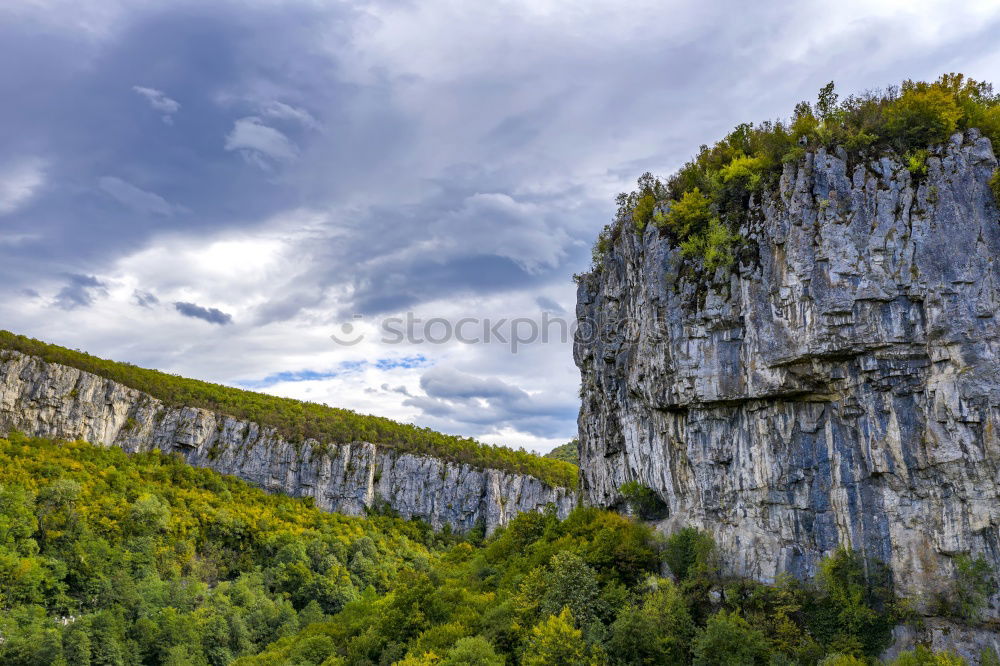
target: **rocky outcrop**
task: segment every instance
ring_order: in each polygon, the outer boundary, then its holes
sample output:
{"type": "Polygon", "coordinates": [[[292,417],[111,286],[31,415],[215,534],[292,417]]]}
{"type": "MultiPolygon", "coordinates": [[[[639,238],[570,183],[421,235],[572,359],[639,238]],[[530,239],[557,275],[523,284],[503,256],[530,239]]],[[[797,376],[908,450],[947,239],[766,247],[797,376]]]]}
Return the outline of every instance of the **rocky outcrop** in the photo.
{"type": "MultiPolygon", "coordinates": [[[[770,581],[780,572],[809,576],[820,558],[842,543],[890,564],[898,591],[927,611],[952,581],[955,555],[983,556],[1000,570],[1000,213],[987,184],[998,163],[989,141],[973,130],[934,150],[919,181],[902,165],[889,157],[865,164],[849,162],[846,153],[819,151],[785,167],[777,191],[753,201],[741,232],[749,244],[737,266],[699,277],[657,229],[618,235],[600,270],[579,278],[575,358],[583,376],[580,433],[582,486],[586,501],[605,506],[620,505],[619,485],[633,479],[654,489],[667,506],[666,528],[689,523],[712,531],[732,572],[770,581]]],[[[997,620],[996,597],[986,615],[997,620]]]]}
{"type": "Polygon", "coordinates": [[[563,517],[575,506],[575,492],[550,486],[533,477],[448,462],[436,458],[403,453],[364,442],[322,446],[312,439],[297,445],[286,441],[272,428],[198,408],[168,406],[146,394],[92,374],[11,351],[0,351],[0,433],[17,430],[29,435],[65,439],[80,439],[133,452],[155,450],[179,454],[189,463],[237,476],[269,491],[313,498],[320,509],[360,515],[368,508],[386,504],[405,518],[422,518],[438,529],[446,524],[464,532],[482,521],[489,533],[522,511],[542,510],[551,503],[563,517]]]}

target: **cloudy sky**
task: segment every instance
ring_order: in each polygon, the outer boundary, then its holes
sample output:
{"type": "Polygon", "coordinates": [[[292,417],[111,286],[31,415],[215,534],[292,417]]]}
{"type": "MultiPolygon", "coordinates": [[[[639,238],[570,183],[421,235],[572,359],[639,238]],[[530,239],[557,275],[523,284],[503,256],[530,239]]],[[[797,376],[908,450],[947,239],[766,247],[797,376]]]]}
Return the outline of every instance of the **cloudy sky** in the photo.
{"type": "MultiPolygon", "coordinates": [[[[665,175],[738,122],[780,117],[832,78],[842,93],[955,71],[990,80],[1000,74],[1000,8],[997,3],[841,2],[833,3],[604,2],[292,1],[17,0],[0,7],[0,328],[183,375],[372,412],[490,441],[545,450],[575,435],[578,375],[556,324],[547,343],[525,344],[512,354],[508,329],[488,343],[398,341],[384,329],[386,319],[412,313],[414,335],[443,338],[444,321],[572,316],[575,301],[571,275],[587,268],[592,239],[612,214],[614,197],[646,169],[665,175]]],[[[462,329],[466,341],[483,337],[481,324],[462,329]]]]}

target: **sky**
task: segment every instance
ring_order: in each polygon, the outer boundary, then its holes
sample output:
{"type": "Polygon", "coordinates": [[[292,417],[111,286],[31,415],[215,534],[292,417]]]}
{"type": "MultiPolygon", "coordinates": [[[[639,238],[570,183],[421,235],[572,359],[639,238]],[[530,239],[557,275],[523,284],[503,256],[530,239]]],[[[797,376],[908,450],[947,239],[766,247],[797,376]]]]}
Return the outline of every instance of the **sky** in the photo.
{"type": "Polygon", "coordinates": [[[780,118],[832,79],[841,95],[956,70],[991,81],[1000,70],[1000,6],[995,2],[769,2],[357,1],[11,0],[0,9],[0,327],[101,356],[182,375],[372,413],[490,442],[545,452],[575,436],[579,379],[564,325],[574,320],[574,274],[588,269],[593,238],[612,217],[616,192],[628,190],[644,170],[666,176],[738,123],[780,118]],[[526,342],[543,318],[550,336],[526,342]]]}

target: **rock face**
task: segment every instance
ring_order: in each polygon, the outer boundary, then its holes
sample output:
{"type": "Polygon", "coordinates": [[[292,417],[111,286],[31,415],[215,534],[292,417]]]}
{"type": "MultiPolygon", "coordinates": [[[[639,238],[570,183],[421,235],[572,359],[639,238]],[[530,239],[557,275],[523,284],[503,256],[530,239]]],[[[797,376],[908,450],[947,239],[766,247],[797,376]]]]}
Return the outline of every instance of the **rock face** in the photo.
{"type": "MultiPolygon", "coordinates": [[[[757,247],[736,266],[698,279],[658,229],[620,233],[600,270],[579,279],[575,359],[581,371],[583,402],[579,419],[583,494],[588,502],[609,507],[622,503],[617,487],[633,479],[653,488],[667,505],[667,529],[689,523],[712,531],[732,572],[768,581],[781,572],[810,576],[820,558],[843,543],[889,564],[899,591],[927,610],[934,595],[953,579],[954,555],[982,555],[1000,571],[1000,213],[987,184],[997,164],[990,142],[973,130],[934,151],[919,182],[900,164],[887,158],[870,164],[848,164],[846,155],[819,151],[784,169],[777,191],[753,202],[742,235],[757,247]]],[[[998,618],[995,596],[988,616],[998,618]]]]}
{"type": "Polygon", "coordinates": [[[448,462],[436,458],[402,453],[364,442],[325,447],[325,454],[313,439],[297,446],[281,438],[274,429],[198,408],[172,408],[146,394],[92,374],[11,351],[0,352],[0,434],[16,429],[28,435],[67,439],[81,439],[134,452],[156,449],[179,454],[189,463],[237,476],[269,491],[314,498],[318,508],[356,515],[385,502],[404,518],[422,518],[437,528],[448,524],[457,530],[466,531],[482,521],[489,533],[522,511],[541,510],[552,503],[562,518],[575,506],[575,492],[550,486],[533,477],[448,462]]]}

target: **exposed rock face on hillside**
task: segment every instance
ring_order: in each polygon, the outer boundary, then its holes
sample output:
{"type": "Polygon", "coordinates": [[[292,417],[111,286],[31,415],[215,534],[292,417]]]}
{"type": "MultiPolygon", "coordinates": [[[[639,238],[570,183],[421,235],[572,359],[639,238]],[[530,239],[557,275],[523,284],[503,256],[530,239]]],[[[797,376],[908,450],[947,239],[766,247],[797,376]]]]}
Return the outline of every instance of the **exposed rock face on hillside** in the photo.
{"type": "Polygon", "coordinates": [[[458,530],[469,530],[481,520],[490,532],[522,511],[539,510],[552,503],[562,517],[575,505],[575,492],[548,486],[534,477],[493,470],[482,470],[429,457],[400,453],[365,442],[327,447],[327,454],[319,453],[312,439],[297,446],[281,438],[273,429],[198,408],[172,408],[143,393],[95,375],[11,351],[0,352],[0,433],[16,430],[32,435],[66,439],[81,439],[108,446],[118,446],[130,452],[157,450],[179,453],[188,463],[239,477],[270,491],[314,499],[319,508],[356,515],[384,501],[404,518],[419,517],[438,527],[448,524],[458,530]]]}
{"type": "Polygon", "coordinates": [[[822,150],[785,169],[777,192],[754,202],[742,233],[758,249],[736,266],[707,278],[694,276],[665,236],[651,225],[641,237],[624,231],[614,243],[602,269],[580,279],[577,312],[580,323],[574,354],[584,382],[580,427],[582,482],[585,499],[600,505],[619,505],[618,486],[633,479],[649,486],[667,503],[669,526],[691,524],[711,530],[733,571],[766,580],[783,571],[809,576],[822,555],[845,543],[891,565],[898,590],[924,608],[951,577],[956,554],[983,555],[1000,570],[1000,212],[986,183],[998,164],[988,140],[973,131],[955,137],[930,158],[928,175],[917,182],[904,166],[887,158],[865,166],[822,150]]]}

